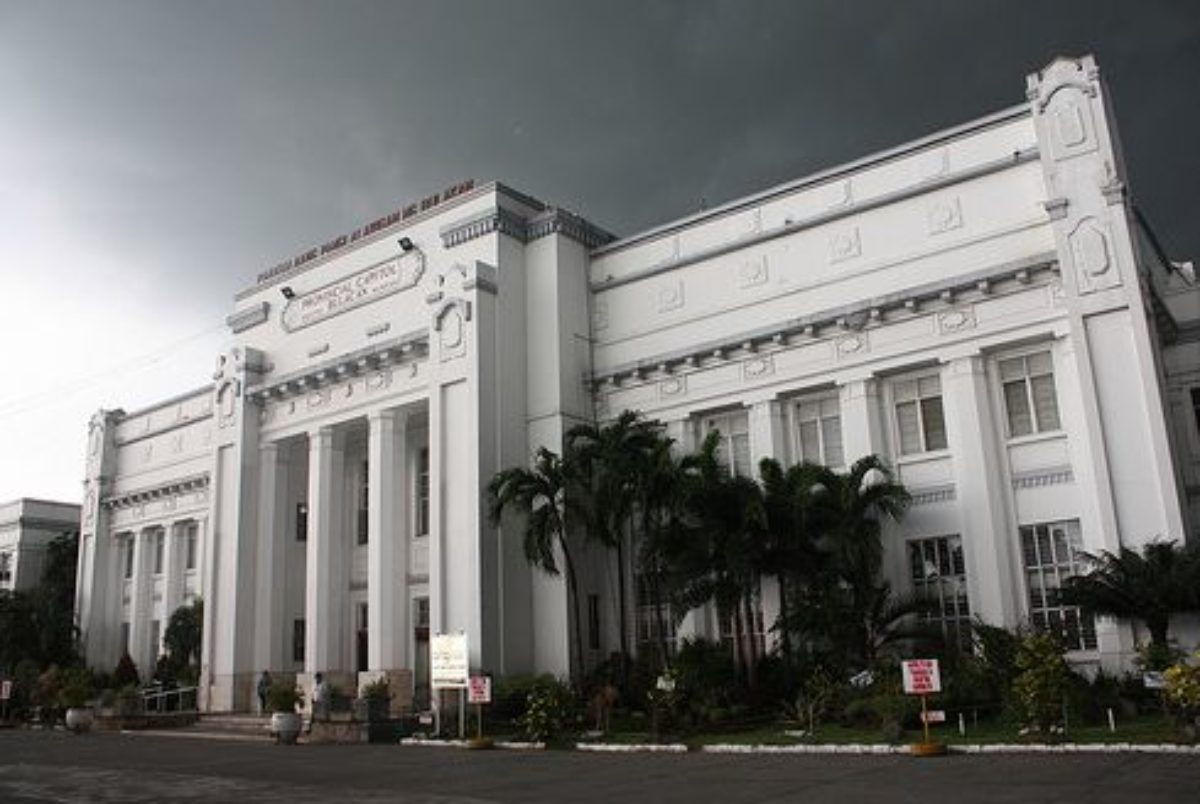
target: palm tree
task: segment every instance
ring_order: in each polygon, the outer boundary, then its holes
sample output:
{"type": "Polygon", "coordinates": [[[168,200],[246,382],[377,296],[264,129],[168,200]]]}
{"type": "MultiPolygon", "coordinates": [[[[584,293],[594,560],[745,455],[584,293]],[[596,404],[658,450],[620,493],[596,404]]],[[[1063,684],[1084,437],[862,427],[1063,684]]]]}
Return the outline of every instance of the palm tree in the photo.
{"type": "Polygon", "coordinates": [[[848,594],[848,620],[839,627],[858,658],[866,662],[872,655],[872,610],[878,606],[883,551],[882,528],[884,519],[900,520],[912,499],[903,485],[895,482],[890,471],[877,456],[869,455],[859,459],[844,474],[824,467],[817,472],[811,514],[814,525],[821,534],[818,545],[829,561],[824,596],[828,599],[836,587],[848,594]]]}
{"type": "Polygon", "coordinates": [[[1156,542],[1145,545],[1140,552],[1123,546],[1116,555],[1105,550],[1098,554],[1082,553],[1081,558],[1091,567],[1087,573],[1066,579],[1061,594],[1064,603],[1081,606],[1087,613],[1143,620],[1150,633],[1152,650],[1164,657],[1169,650],[1169,622],[1172,614],[1200,611],[1200,552],[1196,548],[1178,547],[1174,541],[1156,542]]]}
{"type": "Polygon", "coordinates": [[[773,458],[763,458],[759,467],[766,521],[767,541],[762,572],[776,577],[779,588],[779,616],[775,626],[780,632],[783,657],[789,668],[793,657],[791,638],[791,602],[816,579],[821,570],[823,557],[816,547],[816,534],[813,526],[814,492],[822,488],[818,483],[821,466],[806,462],[785,469],[773,458]]]}
{"type": "Polygon", "coordinates": [[[587,536],[615,552],[617,567],[620,654],[622,658],[622,680],[628,663],[628,610],[626,546],[631,538],[640,477],[643,473],[647,455],[660,438],[661,425],[643,420],[638,413],[626,410],[606,425],[584,424],[573,427],[566,435],[567,453],[578,470],[581,481],[577,499],[586,525],[587,536]]]}
{"type": "Polygon", "coordinates": [[[493,477],[488,486],[490,517],[495,526],[506,511],[521,517],[523,525],[523,548],[528,563],[555,577],[560,573],[556,553],[561,552],[567,575],[567,585],[573,611],[575,656],[577,672],[582,673],[584,668],[578,588],[575,567],[567,537],[568,487],[571,483],[572,468],[560,456],[544,447],[537,451],[532,468],[514,467],[503,470],[493,477]]]}

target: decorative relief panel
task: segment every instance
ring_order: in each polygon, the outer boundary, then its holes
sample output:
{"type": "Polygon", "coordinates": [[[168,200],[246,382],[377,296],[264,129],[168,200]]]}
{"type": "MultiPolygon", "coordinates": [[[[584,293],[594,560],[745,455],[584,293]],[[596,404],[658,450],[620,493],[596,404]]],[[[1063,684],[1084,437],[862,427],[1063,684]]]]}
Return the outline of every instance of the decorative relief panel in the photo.
{"type": "Polygon", "coordinates": [[[738,271],[738,277],[739,287],[744,289],[765,284],[768,280],[768,270],[766,257],[762,256],[745,262],[740,265],[738,271]]]}
{"type": "Polygon", "coordinates": [[[861,246],[858,227],[852,227],[843,231],[835,233],[829,238],[830,263],[837,263],[860,256],[861,252],[861,246]]]}
{"type": "Polygon", "coordinates": [[[1097,146],[1090,104],[1079,88],[1072,86],[1067,86],[1056,91],[1045,106],[1045,114],[1050,134],[1053,156],[1058,161],[1095,150],[1097,146]]]}
{"type": "Polygon", "coordinates": [[[1068,237],[1079,293],[1085,294],[1118,286],[1120,282],[1119,274],[1114,264],[1105,227],[1093,217],[1087,217],[1080,221],[1068,237]]]}
{"type": "Polygon", "coordinates": [[[938,234],[962,227],[961,205],[958,197],[936,199],[930,202],[926,211],[928,231],[931,235],[938,234]]]}
{"type": "Polygon", "coordinates": [[[833,209],[849,206],[853,201],[853,194],[850,179],[830,183],[823,191],[822,196],[827,207],[833,209]]]}
{"type": "Polygon", "coordinates": [[[594,302],[592,313],[592,325],[593,331],[601,331],[607,329],[609,325],[609,312],[607,302],[599,300],[594,302]]]}
{"type": "Polygon", "coordinates": [[[762,356],[745,360],[742,364],[742,372],[743,380],[752,380],[771,375],[774,373],[774,366],[773,359],[769,356],[762,356]]]}
{"type": "Polygon", "coordinates": [[[948,171],[948,151],[944,146],[922,154],[918,158],[918,176],[920,180],[927,181],[942,176],[948,171]]]}
{"type": "Polygon", "coordinates": [[[837,342],[837,354],[839,358],[846,357],[851,357],[869,351],[869,345],[866,333],[858,333],[840,338],[837,342]]]}
{"type": "Polygon", "coordinates": [[[684,290],[682,282],[676,281],[659,287],[656,294],[657,310],[660,314],[684,307],[684,290]]]}
{"type": "Polygon", "coordinates": [[[937,318],[938,332],[945,333],[958,331],[975,327],[976,321],[973,307],[968,306],[939,312],[937,318]]]}
{"type": "Polygon", "coordinates": [[[677,396],[686,393],[686,377],[682,376],[668,378],[659,383],[659,394],[660,398],[665,398],[677,396]]]}

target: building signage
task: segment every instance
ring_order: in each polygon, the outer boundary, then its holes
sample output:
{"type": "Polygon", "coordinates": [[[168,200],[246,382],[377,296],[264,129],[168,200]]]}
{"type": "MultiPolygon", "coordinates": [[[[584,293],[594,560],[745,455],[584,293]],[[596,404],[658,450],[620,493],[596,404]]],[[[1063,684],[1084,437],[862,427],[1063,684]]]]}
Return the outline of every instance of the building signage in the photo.
{"type": "Polygon", "coordinates": [[[469,678],[468,693],[468,704],[491,704],[491,676],[473,676],[469,678]]]}
{"type": "Polygon", "coordinates": [[[282,315],[283,328],[289,332],[302,328],[416,285],[424,272],[424,256],[414,251],[384,263],[367,268],[335,282],[294,298],[285,305],[282,315]]]}
{"type": "Polygon", "coordinates": [[[259,274],[257,280],[259,284],[266,282],[275,277],[314,260],[338,252],[363,238],[384,230],[398,223],[408,220],[445,202],[474,189],[475,183],[473,179],[452,185],[439,192],[407,205],[387,215],[360,226],[351,232],[333,239],[320,246],[316,246],[259,274]]]}
{"type": "Polygon", "coordinates": [[[937,659],[915,659],[902,661],[902,668],[904,692],[910,694],[926,695],[941,692],[939,664],[937,659]]]}
{"type": "Polygon", "coordinates": [[[946,712],[943,710],[926,710],[921,713],[922,721],[927,724],[938,723],[942,723],[946,722],[946,712]]]}
{"type": "Polygon", "coordinates": [[[468,686],[468,647],[466,633],[438,634],[432,636],[430,642],[430,658],[431,664],[430,681],[432,688],[464,688],[468,686]]]}

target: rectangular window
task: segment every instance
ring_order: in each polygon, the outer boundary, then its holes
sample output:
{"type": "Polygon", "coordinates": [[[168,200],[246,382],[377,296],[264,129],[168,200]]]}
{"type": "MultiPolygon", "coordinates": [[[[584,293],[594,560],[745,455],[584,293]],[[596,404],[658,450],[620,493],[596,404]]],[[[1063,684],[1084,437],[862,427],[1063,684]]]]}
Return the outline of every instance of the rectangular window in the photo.
{"type": "Polygon", "coordinates": [[[188,525],[185,538],[185,569],[192,570],[196,569],[197,551],[198,526],[194,522],[188,525]]]}
{"type": "Polygon", "coordinates": [[[1051,355],[1048,350],[1023,356],[999,360],[999,370],[1007,418],[1008,433],[1010,437],[1015,437],[1056,430],[1061,426],[1057,402],[1051,355]]]}
{"type": "Polygon", "coordinates": [[[418,597],[413,599],[413,607],[412,611],[413,623],[415,635],[418,640],[429,638],[430,615],[430,605],[428,597],[418,597]]]}
{"type": "Polygon", "coordinates": [[[363,461],[361,467],[361,480],[358,498],[357,523],[357,544],[364,545],[368,543],[369,535],[369,517],[368,512],[369,502],[369,462],[363,461]]]}
{"type": "Polygon", "coordinates": [[[961,537],[955,535],[911,540],[907,544],[911,585],[915,594],[937,603],[937,609],[923,615],[924,619],[939,626],[948,646],[968,653],[972,648],[970,624],[971,616],[968,599],[967,582],[961,537]]]}
{"type": "Polygon", "coordinates": [[[308,507],[306,502],[299,502],[296,506],[296,528],[295,537],[297,541],[307,541],[308,535],[308,507]]]}
{"type": "Polygon", "coordinates": [[[165,542],[165,531],[160,529],[155,533],[154,540],[154,575],[160,575],[163,573],[165,542]]]}
{"type": "Polygon", "coordinates": [[[428,448],[423,448],[419,451],[416,478],[416,536],[425,536],[429,533],[430,521],[430,454],[428,448]]]}
{"type": "Polygon", "coordinates": [[[1060,635],[1069,649],[1095,649],[1097,645],[1094,621],[1076,607],[1063,605],[1060,592],[1065,579],[1078,573],[1081,568],[1077,556],[1081,544],[1080,527],[1077,520],[1023,526],[1019,530],[1020,542],[1029,596],[1030,618],[1035,629],[1060,635]]]}
{"type": "Polygon", "coordinates": [[[897,430],[901,455],[906,455],[947,449],[947,438],[941,394],[940,378],[936,374],[897,382],[894,386],[894,396],[897,430]]]}
{"type": "Polygon", "coordinates": [[[9,583],[12,579],[12,555],[8,552],[0,553],[0,583],[9,583]]]}
{"type": "Polygon", "coordinates": [[[598,594],[588,594],[588,646],[590,650],[596,651],[600,649],[601,642],[600,629],[600,599],[598,594]]]}
{"type": "Polygon", "coordinates": [[[833,467],[844,466],[844,458],[839,399],[833,395],[819,398],[800,400],[792,407],[794,440],[794,454],[799,462],[803,461],[833,467]]]}
{"type": "Polygon", "coordinates": [[[747,411],[736,411],[728,413],[706,417],[701,421],[701,439],[713,432],[718,432],[720,438],[717,453],[720,464],[734,476],[752,477],[754,473],[751,457],[749,437],[748,415],[747,411]]]}
{"type": "Polygon", "coordinates": [[[126,621],[121,623],[120,640],[122,654],[129,654],[130,644],[131,627],[130,623],[126,621]]]}
{"type": "Polygon", "coordinates": [[[124,553],[124,565],[123,578],[130,579],[133,577],[135,552],[135,541],[133,535],[125,540],[123,547],[124,553]]]}
{"type": "Polygon", "coordinates": [[[755,589],[751,607],[753,622],[747,622],[745,601],[738,600],[736,613],[732,611],[722,613],[718,612],[718,629],[721,642],[734,651],[740,643],[747,651],[752,640],[759,655],[765,655],[765,620],[761,604],[761,589],[755,589]]]}
{"type": "Polygon", "coordinates": [[[150,645],[155,657],[159,656],[161,652],[160,643],[161,624],[159,620],[152,620],[150,624],[150,645]]]}
{"type": "Polygon", "coordinates": [[[1200,387],[1196,388],[1192,388],[1190,393],[1196,427],[1197,436],[1200,437],[1200,387]]]}
{"type": "Polygon", "coordinates": [[[676,636],[675,622],[669,605],[664,599],[660,605],[656,605],[654,590],[647,577],[639,572],[635,578],[638,600],[636,629],[637,644],[651,647],[658,644],[660,632],[664,637],[669,650],[673,649],[676,636]]]}
{"type": "Polygon", "coordinates": [[[362,631],[367,631],[369,628],[369,612],[367,603],[360,603],[357,608],[357,630],[362,631]]]}
{"type": "Polygon", "coordinates": [[[293,661],[301,663],[305,661],[306,653],[306,619],[294,619],[293,624],[293,636],[292,640],[293,650],[293,661]]]}

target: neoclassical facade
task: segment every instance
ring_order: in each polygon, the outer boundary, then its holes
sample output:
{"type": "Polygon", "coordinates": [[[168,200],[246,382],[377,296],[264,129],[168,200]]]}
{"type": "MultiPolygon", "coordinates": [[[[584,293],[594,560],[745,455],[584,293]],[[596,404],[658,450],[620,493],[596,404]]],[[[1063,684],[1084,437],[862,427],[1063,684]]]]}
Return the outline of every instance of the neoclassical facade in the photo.
{"type": "MultiPolygon", "coordinates": [[[[529,569],[518,532],[488,522],[483,491],[496,470],[528,461],[537,446],[559,449],[567,428],[631,408],[663,421],[683,449],[719,428],[726,462],[747,474],[762,456],[843,466],[870,452],[883,456],[915,496],[911,514],[888,535],[888,571],[897,587],[940,595],[948,634],[975,616],[1006,626],[1028,621],[1067,629],[1079,662],[1121,662],[1136,638],[1128,627],[1085,621],[1054,594],[1063,577],[1079,570],[1076,553],[1194,535],[1200,510],[1200,297],[1188,268],[1168,261],[1133,209],[1111,112],[1094,61],[1061,59],[1028,78],[1026,102],[977,121],[625,238],[499,184],[459,184],[286,261],[239,293],[228,321],[234,344],[219,358],[211,385],[132,413],[101,411],[89,425],[78,606],[89,661],[111,666],[126,647],[143,668],[154,660],[169,613],[196,595],[206,601],[201,696],[209,710],[246,709],[256,672],[330,673],[349,682],[381,673],[424,694],[430,632],[466,632],[472,667],[498,674],[569,671],[571,624],[564,582],[529,569]]],[[[612,558],[594,551],[582,562],[587,661],[598,661],[619,643],[612,558]]],[[[678,632],[720,637],[726,629],[709,611],[686,615],[678,632]]],[[[639,616],[629,626],[646,640],[654,618],[639,616]]],[[[763,588],[763,624],[770,625],[773,590],[763,588]]]]}
{"type": "Polygon", "coordinates": [[[75,534],[79,529],[80,509],[78,504],[27,498],[23,498],[0,505],[0,590],[27,591],[40,583],[45,561],[45,552],[50,543],[60,537],[75,534]]]}

